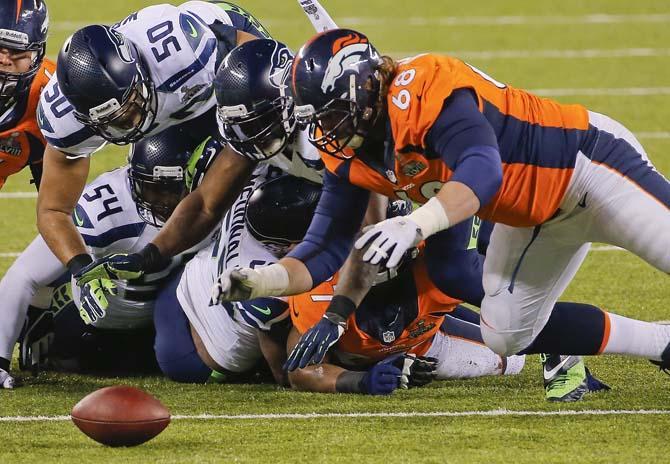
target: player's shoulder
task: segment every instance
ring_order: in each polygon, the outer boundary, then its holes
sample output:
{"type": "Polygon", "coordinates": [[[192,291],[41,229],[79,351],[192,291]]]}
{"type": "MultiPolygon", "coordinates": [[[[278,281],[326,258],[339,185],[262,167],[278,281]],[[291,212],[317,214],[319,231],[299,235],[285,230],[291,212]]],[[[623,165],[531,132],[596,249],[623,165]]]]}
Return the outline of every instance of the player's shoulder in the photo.
{"type": "Polygon", "coordinates": [[[37,110],[37,122],[42,133],[48,143],[67,154],[75,156],[88,156],[104,144],[104,140],[98,136],[91,130],[75,119],[74,110],[60,90],[56,74],[52,73],[51,78],[45,84],[41,93],[37,110]]]}
{"type": "Polygon", "coordinates": [[[401,60],[397,64],[396,71],[388,89],[387,100],[389,117],[396,145],[400,147],[408,145],[422,146],[425,136],[435,122],[441,111],[445,100],[450,96],[454,89],[457,81],[455,77],[461,70],[457,60],[445,56],[433,54],[425,54],[401,60]]]}
{"type": "Polygon", "coordinates": [[[140,236],[147,226],[140,217],[131,196],[128,180],[126,166],[102,174],[85,187],[73,213],[73,220],[88,246],[96,248],[104,248],[123,239],[134,239],[140,236]]]}

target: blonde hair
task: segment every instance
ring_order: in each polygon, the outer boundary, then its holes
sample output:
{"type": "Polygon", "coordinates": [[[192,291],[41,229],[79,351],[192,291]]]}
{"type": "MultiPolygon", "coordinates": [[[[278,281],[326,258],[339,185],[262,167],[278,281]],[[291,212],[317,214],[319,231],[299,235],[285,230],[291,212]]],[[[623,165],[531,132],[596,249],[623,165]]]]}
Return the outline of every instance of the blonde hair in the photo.
{"type": "Polygon", "coordinates": [[[381,62],[378,67],[377,70],[379,74],[380,90],[379,88],[378,104],[379,104],[385,107],[386,103],[386,97],[390,87],[397,73],[398,63],[391,57],[385,55],[381,57],[381,62]]]}

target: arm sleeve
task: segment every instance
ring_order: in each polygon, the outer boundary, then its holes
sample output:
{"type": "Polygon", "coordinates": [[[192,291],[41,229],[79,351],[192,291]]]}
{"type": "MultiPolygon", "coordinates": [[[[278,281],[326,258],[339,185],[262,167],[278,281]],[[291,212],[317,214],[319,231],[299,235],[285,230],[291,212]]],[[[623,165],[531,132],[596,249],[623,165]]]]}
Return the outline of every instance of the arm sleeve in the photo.
{"type": "Polygon", "coordinates": [[[370,193],[329,172],[324,174],[324,184],[319,202],[309,228],[303,240],[288,256],[302,261],[308,269],[315,287],[333,275],[343,264],[351,250],[355,234],[359,230],[366,212],[370,193]]]}
{"type": "Polygon", "coordinates": [[[469,187],[477,196],[482,207],[488,203],[499,189],[502,182],[502,165],[496,136],[492,127],[478,108],[477,102],[471,91],[466,89],[458,89],[446,99],[440,114],[425,138],[427,148],[438,155],[454,172],[450,180],[462,183],[469,187]]]}
{"type": "Polygon", "coordinates": [[[0,295],[2,295],[2,303],[0,307],[0,358],[11,359],[14,347],[24,322],[31,301],[38,289],[47,286],[67,270],[46,245],[42,237],[38,235],[33,241],[21,254],[12,265],[0,282],[0,295]]]}
{"type": "Polygon", "coordinates": [[[449,296],[479,307],[484,296],[484,291],[482,282],[483,264],[483,258],[478,251],[478,238],[479,222],[472,218],[470,220],[464,221],[451,228],[429,237],[426,241],[425,259],[428,273],[432,281],[441,291],[449,296]]]}

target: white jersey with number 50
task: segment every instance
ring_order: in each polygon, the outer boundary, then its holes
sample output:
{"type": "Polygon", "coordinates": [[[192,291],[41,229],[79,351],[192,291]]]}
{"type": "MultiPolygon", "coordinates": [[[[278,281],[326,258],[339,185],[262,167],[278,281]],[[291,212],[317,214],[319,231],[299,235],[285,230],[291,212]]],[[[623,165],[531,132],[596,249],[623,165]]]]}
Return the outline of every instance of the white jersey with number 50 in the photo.
{"type": "MultiPolygon", "coordinates": [[[[209,26],[217,20],[224,24],[234,26],[230,16],[223,8],[201,1],[191,1],[178,6],[164,4],[147,7],[132,14],[113,26],[136,46],[143,59],[148,73],[157,91],[157,115],[153,126],[148,135],[153,135],[169,127],[200,116],[215,106],[215,98],[212,86],[216,70],[217,54],[217,39],[209,26]]],[[[85,157],[100,149],[105,143],[104,139],[75,119],[72,107],[60,91],[55,73],[42,93],[38,110],[38,121],[43,134],[51,145],[73,157],[85,157]]]]}

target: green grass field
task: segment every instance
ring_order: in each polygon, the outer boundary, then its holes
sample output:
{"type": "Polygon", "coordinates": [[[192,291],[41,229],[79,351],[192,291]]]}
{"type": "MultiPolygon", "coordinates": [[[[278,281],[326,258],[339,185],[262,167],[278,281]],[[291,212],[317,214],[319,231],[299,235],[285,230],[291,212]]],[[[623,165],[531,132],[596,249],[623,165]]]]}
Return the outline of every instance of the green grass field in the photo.
{"type": "MultiPolygon", "coordinates": [[[[666,459],[667,429],[670,425],[670,380],[645,361],[611,357],[587,360],[593,371],[614,388],[611,392],[596,394],[575,405],[557,405],[544,402],[539,361],[531,356],[523,373],[516,377],[432,383],[428,388],[399,392],[388,398],[298,393],[268,385],[177,385],[158,378],[103,378],[42,374],[35,378],[23,375],[24,387],[0,392],[0,462],[353,462],[590,462],[662,462],[666,459]],[[251,415],[247,418],[176,419],[161,436],[139,448],[109,449],[90,441],[67,420],[20,422],[2,419],[12,416],[63,416],[84,395],[100,387],[122,383],[136,385],[158,396],[175,415],[251,415]],[[394,413],[494,411],[499,410],[544,412],[548,415],[511,414],[383,417],[394,413]],[[381,413],[372,417],[286,417],[290,414],[362,413],[381,413]],[[584,415],[557,415],[558,411],[585,411],[584,415]],[[620,414],[620,410],[653,412],[649,414],[620,414]],[[599,416],[589,411],[609,412],[599,416]]],[[[616,118],[638,134],[658,170],[670,176],[670,5],[667,0],[591,0],[526,0],[461,2],[443,1],[322,0],[340,26],[352,26],[366,32],[381,51],[400,57],[426,51],[443,51],[462,57],[499,80],[521,88],[539,89],[565,102],[577,102],[616,118]]],[[[588,302],[625,315],[649,320],[670,319],[670,287],[666,276],[623,251],[592,251],[564,298],[588,302]]],[[[110,23],[153,1],[51,0],[51,33],[48,54],[54,58],[66,35],[90,22],[110,23]]],[[[0,198],[0,276],[14,258],[35,236],[35,198],[0,198]]],[[[311,35],[311,27],[294,0],[239,0],[278,38],[296,49],[311,35]]],[[[124,163],[126,149],[108,148],[94,156],[92,176],[124,163]]],[[[14,176],[2,192],[31,192],[27,174],[14,176]]]]}

